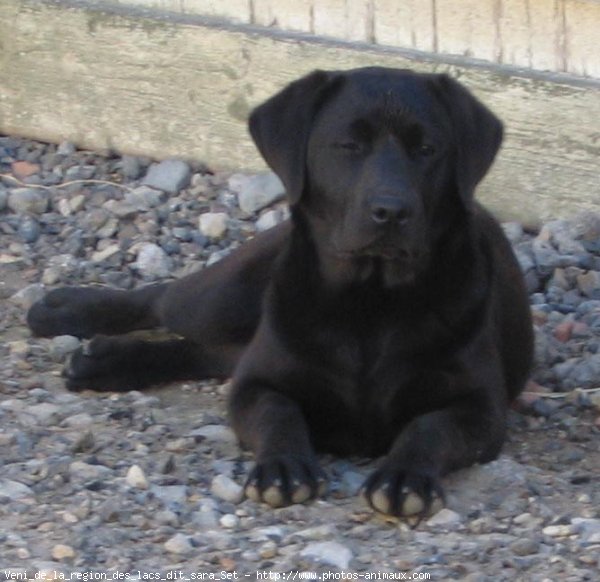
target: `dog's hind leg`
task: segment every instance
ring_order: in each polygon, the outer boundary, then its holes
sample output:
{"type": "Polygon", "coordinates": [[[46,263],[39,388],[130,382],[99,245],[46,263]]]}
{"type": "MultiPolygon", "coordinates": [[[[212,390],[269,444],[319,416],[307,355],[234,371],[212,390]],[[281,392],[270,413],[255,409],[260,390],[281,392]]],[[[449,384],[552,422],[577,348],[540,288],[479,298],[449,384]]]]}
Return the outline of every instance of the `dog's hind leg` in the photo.
{"type": "Polygon", "coordinates": [[[54,290],[32,306],[27,315],[27,322],[34,335],[46,337],[61,335],[71,335],[82,338],[90,338],[97,334],[117,335],[140,329],[151,329],[161,324],[156,312],[156,305],[168,284],[157,284],[129,291],[90,287],[66,287],[54,290]]]}
{"type": "Polygon", "coordinates": [[[230,374],[241,350],[234,345],[217,349],[204,347],[185,339],[174,339],[155,341],[142,340],[132,337],[109,337],[100,335],[91,340],[86,346],[77,350],[66,364],[63,374],[66,378],[67,389],[74,391],[89,389],[99,391],[123,391],[146,388],[152,385],[173,381],[191,379],[224,378],[230,374]]]}

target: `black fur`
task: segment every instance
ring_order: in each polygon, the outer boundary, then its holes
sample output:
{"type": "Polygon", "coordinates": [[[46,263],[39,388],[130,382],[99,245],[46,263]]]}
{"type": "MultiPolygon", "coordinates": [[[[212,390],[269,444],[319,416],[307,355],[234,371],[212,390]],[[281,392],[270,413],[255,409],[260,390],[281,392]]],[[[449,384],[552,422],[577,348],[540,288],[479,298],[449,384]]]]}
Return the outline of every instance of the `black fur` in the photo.
{"type": "Polygon", "coordinates": [[[475,187],[489,169],[500,146],[503,128],[497,118],[463,87],[448,77],[378,67],[342,72],[314,72],[291,85],[252,112],[249,129],[261,153],[286,186],[292,210],[291,221],[261,235],[218,264],[171,284],[128,292],[69,289],[56,290],[31,309],[27,318],[33,331],[41,335],[72,333],[85,337],[162,325],[186,338],[152,345],[128,338],[97,338],[74,356],[66,372],[70,389],[123,390],[172,379],[234,376],[229,412],[240,441],[254,452],[257,463],[246,484],[247,495],[275,506],[307,500],[323,492],[325,479],[314,451],[385,456],[378,470],[365,482],[364,495],[375,510],[394,515],[426,514],[443,496],[440,479],[447,471],[496,458],[504,441],[507,406],[523,387],[531,364],[532,336],[528,302],[517,263],[498,223],[472,199],[475,187]]]}

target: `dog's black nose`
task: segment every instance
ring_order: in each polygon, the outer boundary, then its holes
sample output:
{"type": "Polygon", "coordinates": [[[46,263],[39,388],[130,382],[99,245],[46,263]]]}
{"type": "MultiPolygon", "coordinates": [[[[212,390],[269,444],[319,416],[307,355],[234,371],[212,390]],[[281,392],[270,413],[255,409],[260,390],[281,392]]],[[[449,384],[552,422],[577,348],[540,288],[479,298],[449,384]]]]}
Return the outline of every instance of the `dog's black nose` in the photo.
{"type": "Polygon", "coordinates": [[[377,196],[372,199],[370,204],[371,212],[371,217],[374,222],[378,224],[404,224],[409,218],[411,213],[409,208],[403,200],[397,197],[391,196],[377,196]]]}

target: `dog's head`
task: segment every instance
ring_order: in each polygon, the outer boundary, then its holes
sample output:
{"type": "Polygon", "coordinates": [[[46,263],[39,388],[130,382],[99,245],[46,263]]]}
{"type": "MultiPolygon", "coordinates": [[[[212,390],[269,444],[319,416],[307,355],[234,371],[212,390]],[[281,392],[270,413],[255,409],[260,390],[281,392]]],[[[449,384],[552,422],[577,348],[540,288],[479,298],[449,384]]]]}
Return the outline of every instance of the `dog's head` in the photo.
{"type": "Polygon", "coordinates": [[[255,110],[250,119],[250,132],[262,155],[286,186],[289,201],[296,215],[303,216],[315,233],[321,254],[353,267],[356,276],[362,279],[379,272],[387,285],[411,283],[427,265],[429,257],[446,233],[471,212],[475,187],[487,172],[500,146],[503,128],[499,120],[461,85],[447,76],[381,68],[366,68],[343,72],[317,71],[293,83],[255,110]]]}

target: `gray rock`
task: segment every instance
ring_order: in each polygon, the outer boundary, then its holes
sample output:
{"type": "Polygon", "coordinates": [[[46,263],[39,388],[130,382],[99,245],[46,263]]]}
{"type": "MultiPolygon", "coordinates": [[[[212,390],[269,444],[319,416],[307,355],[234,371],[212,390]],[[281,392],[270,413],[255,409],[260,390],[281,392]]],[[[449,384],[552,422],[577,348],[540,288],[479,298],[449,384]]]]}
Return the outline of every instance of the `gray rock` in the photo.
{"type": "Polygon", "coordinates": [[[222,442],[235,444],[237,443],[237,439],[232,429],[227,426],[223,425],[211,424],[213,425],[206,425],[193,430],[189,434],[189,436],[200,436],[205,438],[210,441],[222,442]]]}
{"type": "Polygon", "coordinates": [[[189,554],[193,552],[194,548],[188,536],[181,533],[178,533],[172,537],[164,543],[164,546],[167,551],[171,553],[183,555],[189,554]]]}
{"type": "Polygon", "coordinates": [[[72,477],[84,480],[92,480],[106,478],[112,475],[113,471],[109,468],[103,465],[91,464],[81,461],[73,461],[69,466],[69,473],[72,477]]]}
{"type": "Polygon", "coordinates": [[[0,498],[5,497],[12,500],[16,500],[24,497],[33,498],[35,497],[33,490],[25,484],[15,481],[3,478],[0,478],[0,498]]]}
{"type": "Polygon", "coordinates": [[[218,475],[212,480],[211,487],[211,492],[219,498],[234,504],[238,504],[244,499],[244,491],[242,486],[241,486],[226,475],[218,475]]]}
{"type": "Polygon", "coordinates": [[[149,485],[148,481],[144,472],[139,465],[132,465],[128,470],[125,479],[126,482],[130,487],[143,490],[148,489],[149,485]]]}
{"type": "Polygon", "coordinates": [[[443,508],[427,520],[427,525],[433,528],[442,527],[449,527],[454,526],[460,524],[462,520],[461,515],[456,512],[452,510],[447,508],[443,508]]]}
{"type": "Polygon", "coordinates": [[[37,241],[41,233],[41,229],[39,223],[32,216],[26,215],[28,216],[24,216],[19,225],[18,230],[18,234],[21,239],[26,243],[33,243],[37,241]]]}
{"type": "Polygon", "coordinates": [[[71,156],[76,152],[76,148],[75,144],[67,141],[63,141],[58,145],[57,150],[57,154],[67,156],[71,156]]]}
{"type": "Polygon", "coordinates": [[[64,426],[69,428],[84,429],[91,427],[94,423],[94,418],[89,414],[85,412],[73,415],[66,418],[61,422],[61,426],[64,426]]]}
{"type": "Polygon", "coordinates": [[[587,543],[592,543],[596,544],[600,543],[600,519],[588,518],[573,518],[571,522],[572,526],[574,532],[581,536],[582,540],[587,543]]]}
{"type": "Polygon", "coordinates": [[[68,181],[83,180],[88,180],[94,177],[94,175],[96,172],[96,166],[92,165],[76,165],[67,169],[65,173],[65,177],[68,181]]]}
{"type": "Polygon", "coordinates": [[[522,238],[524,233],[523,228],[521,224],[517,222],[506,222],[501,225],[503,229],[504,233],[511,243],[515,243],[519,242],[522,238]]]}
{"type": "Polygon", "coordinates": [[[92,254],[90,258],[92,262],[96,263],[100,263],[116,257],[122,253],[118,244],[111,244],[105,248],[96,251],[92,254]]]}
{"type": "Polygon", "coordinates": [[[123,155],[122,159],[121,157],[120,167],[124,177],[131,180],[135,180],[139,178],[141,174],[142,170],[142,166],[139,159],[137,157],[128,155],[123,155]]]}
{"type": "Polygon", "coordinates": [[[510,549],[515,555],[520,556],[525,556],[533,554],[538,552],[540,545],[539,541],[532,539],[523,538],[518,540],[514,542],[510,545],[510,549]]]}
{"type": "Polygon", "coordinates": [[[365,475],[356,471],[352,470],[347,470],[342,474],[341,481],[341,492],[349,496],[356,495],[362,486],[365,480],[365,475]]]}
{"type": "Polygon", "coordinates": [[[278,210],[269,210],[260,216],[256,223],[256,231],[261,232],[272,228],[284,220],[284,216],[282,211],[278,210]]]}
{"type": "Polygon", "coordinates": [[[111,199],[107,201],[103,204],[103,208],[113,214],[118,218],[130,218],[136,216],[139,210],[133,205],[126,201],[116,200],[111,199]]]}
{"type": "Polygon", "coordinates": [[[0,212],[5,210],[7,206],[8,194],[6,190],[6,189],[1,186],[0,187],[0,212]]]}
{"type": "Polygon", "coordinates": [[[80,347],[81,341],[76,337],[67,335],[53,337],[50,343],[50,353],[54,361],[62,362],[66,357],[69,354],[73,352],[80,347]]]}
{"type": "Polygon", "coordinates": [[[191,176],[191,170],[186,162],[179,160],[166,160],[159,163],[152,164],[143,180],[144,185],[173,194],[177,194],[180,190],[184,188],[189,184],[191,176]]]}
{"type": "Polygon", "coordinates": [[[46,212],[48,208],[49,197],[46,190],[30,188],[17,188],[11,190],[8,199],[8,207],[14,212],[18,214],[24,214],[28,213],[35,214],[42,214],[46,212]]]}
{"type": "Polygon", "coordinates": [[[27,414],[34,416],[37,422],[42,425],[46,425],[56,424],[64,413],[60,406],[47,402],[43,402],[28,407],[26,410],[27,414]]]}
{"type": "Polygon", "coordinates": [[[163,249],[153,243],[144,243],[139,247],[137,260],[131,265],[138,270],[142,275],[155,278],[163,278],[168,276],[171,270],[172,264],[168,256],[163,249]]]}
{"type": "Polygon", "coordinates": [[[241,210],[248,214],[252,214],[279,200],[283,199],[285,192],[284,186],[276,175],[271,172],[253,175],[235,174],[230,177],[228,181],[228,185],[229,189],[238,194],[238,202],[241,210]]]}
{"type": "Polygon", "coordinates": [[[225,514],[220,518],[219,522],[221,526],[227,529],[236,529],[239,525],[240,521],[239,517],[233,514],[225,514]]]}
{"type": "Polygon", "coordinates": [[[164,505],[168,506],[172,504],[181,504],[185,503],[188,495],[188,488],[184,485],[152,485],[150,490],[164,505]]]}
{"type": "Polygon", "coordinates": [[[101,239],[106,239],[111,237],[118,231],[119,227],[119,223],[118,219],[114,217],[109,217],[104,223],[101,227],[96,230],[96,235],[101,239]]]}
{"type": "Polygon", "coordinates": [[[139,211],[145,211],[160,205],[162,201],[161,193],[155,189],[143,186],[135,189],[125,194],[125,202],[127,203],[132,207],[139,211]]]}
{"type": "Polygon", "coordinates": [[[229,220],[228,214],[221,212],[208,212],[200,215],[199,220],[199,231],[205,236],[214,239],[221,239],[226,234],[229,220]]]}
{"type": "Polygon", "coordinates": [[[577,276],[577,285],[582,294],[591,299],[600,299],[600,272],[596,271],[588,271],[577,276]]]}
{"type": "Polygon", "coordinates": [[[332,566],[342,570],[347,570],[352,559],[353,555],[350,549],[340,543],[331,541],[325,542],[317,542],[308,544],[300,553],[301,557],[310,559],[325,565],[332,566]]]}

